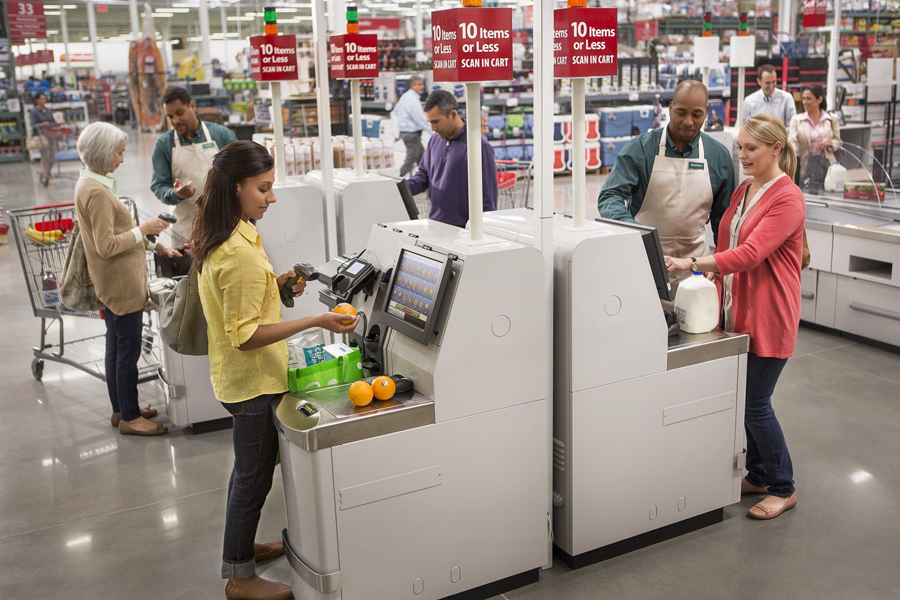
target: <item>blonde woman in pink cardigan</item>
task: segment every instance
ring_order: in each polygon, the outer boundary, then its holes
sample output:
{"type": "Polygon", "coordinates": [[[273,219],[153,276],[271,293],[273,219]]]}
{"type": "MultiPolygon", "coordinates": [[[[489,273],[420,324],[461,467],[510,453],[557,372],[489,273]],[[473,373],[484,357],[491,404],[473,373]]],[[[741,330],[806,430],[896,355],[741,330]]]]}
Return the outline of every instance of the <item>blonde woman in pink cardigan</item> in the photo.
{"type": "Polygon", "coordinates": [[[750,345],[747,370],[745,425],[747,437],[747,476],[742,482],[742,493],[766,494],[764,498],[749,510],[749,516],[759,519],[772,519],[797,505],[791,458],[782,430],[771,404],[771,397],[779,377],[794,349],[799,323],[801,296],[800,280],[805,216],[805,198],[792,180],[797,160],[783,123],[770,115],[756,115],[745,121],[738,136],[739,155],[744,172],[752,177],[737,189],[720,223],[717,250],[712,256],[682,259],[665,257],[670,272],[690,271],[695,262],[701,271],[715,274],[722,293],[722,325],[725,330],[750,335],[750,345]]]}

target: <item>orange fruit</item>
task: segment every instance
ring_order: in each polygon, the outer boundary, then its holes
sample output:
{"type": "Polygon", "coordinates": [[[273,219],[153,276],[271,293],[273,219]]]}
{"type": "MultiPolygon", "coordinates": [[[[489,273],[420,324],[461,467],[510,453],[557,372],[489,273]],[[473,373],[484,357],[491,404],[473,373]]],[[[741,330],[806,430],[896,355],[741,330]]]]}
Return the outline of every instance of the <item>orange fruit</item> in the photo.
{"type": "MultiPolygon", "coordinates": [[[[344,314],[354,317],[357,315],[357,311],[353,306],[348,303],[340,303],[333,309],[333,313],[344,314]]],[[[346,325],[352,323],[352,319],[348,320],[342,320],[341,323],[346,325]]]]}
{"type": "Polygon", "coordinates": [[[351,385],[348,391],[348,397],[353,404],[361,407],[366,406],[371,403],[374,394],[372,386],[368,383],[364,381],[357,381],[351,385]]]}
{"type": "Polygon", "coordinates": [[[396,390],[396,386],[394,382],[390,377],[384,376],[379,376],[373,380],[372,385],[374,396],[377,400],[387,400],[393,397],[396,390]]]}

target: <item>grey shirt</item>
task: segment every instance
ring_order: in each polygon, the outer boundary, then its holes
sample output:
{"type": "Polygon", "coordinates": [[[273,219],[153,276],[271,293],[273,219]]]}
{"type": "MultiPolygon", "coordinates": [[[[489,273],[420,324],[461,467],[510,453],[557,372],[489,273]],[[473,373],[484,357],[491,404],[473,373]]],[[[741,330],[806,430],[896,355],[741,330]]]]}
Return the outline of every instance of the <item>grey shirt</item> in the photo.
{"type": "Polygon", "coordinates": [[[743,120],[757,114],[769,114],[781,119],[786,127],[790,124],[791,120],[796,113],[795,103],[792,95],[782,90],[776,88],[771,97],[766,97],[762,90],[758,90],[745,98],[743,105],[743,120]]]}

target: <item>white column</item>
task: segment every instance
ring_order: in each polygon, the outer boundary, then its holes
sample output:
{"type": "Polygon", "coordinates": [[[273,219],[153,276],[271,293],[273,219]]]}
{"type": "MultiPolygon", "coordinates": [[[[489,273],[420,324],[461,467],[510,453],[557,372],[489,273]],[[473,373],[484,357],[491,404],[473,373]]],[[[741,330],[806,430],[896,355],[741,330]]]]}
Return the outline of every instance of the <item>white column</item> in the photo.
{"type": "Polygon", "coordinates": [[[481,130],[481,86],[480,82],[465,83],[466,95],[466,111],[468,186],[470,241],[475,242],[483,241],[483,202],[481,130]]]}
{"type": "Polygon", "coordinates": [[[342,251],[339,235],[337,209],[334,192],[332,148],[328,68],[328,37],[325,16],[325,0],[313,0],[313,33],[316,86],[320,149],[320,158],[322,175],[326,238],[326,258],[330,260],[342,251]]]}
{"type": "Polygon", "coordinates": [[[133,38],[136,40],[140,39],[142,35],[141,21],[139,15],[137,0],[129,0],[129,8],[130,20],[133,38]]]}
{"type": "MultiPolygon", "coordinates": [[[[552,518],[552,487],[553,367],[553,244],[553,175],[552,171],[553,155],[553,46],[554,22],[553,18],[554,0],[535,0],[533,9],[534,25],[534,53],[536,57],[534,64],[534,113],[535,117],[534,132],[534,172],[535,176],[534,195],[535,232],[534,245],[542,253],[544,261],[545,296],[546,302],[546,337],[548,344],[546,352],[547,404],[547,463],[546,467],[547,489],[546,503],[548,519],[552,518]]],[[[552,567],[552,543],[548,540],[545,569],[552,567]]]]}
{"type": "Polygon", "coordinates": [[[213,76],[210,49],[210,33],[208,0],[200,0],[198,12],[199,13],[200,33],[201,40],[200,45],[201,62],[204,73],[204,77],[208,80],[213,76]]]}
{"type": "Polygon", "coordinates": [[[227,26],[226,9],[224,5],[220,5],[221,26],[223,38],[224,56],[222,65],[224,70],[227,71],[229,67],[231,57],[228,48],[228,33],[227,26]]]}
{"type": "Polygon", "coordinates": [[[90,41],[91,41],[93,56],[93,74],[95,78],[100,78],[100,73],[99,62],[100,58],[98,50],[94,2],[91,0],[87,0],[86,6],[88,21],[90,41]]]}
{"type": "Polygon", "coordinates": [[[363,155],[363,150],[361,116],[360,79],[351,79],[351,104],[353,131],[354,152],[355,174],[358,178],[365,176],[365,161],[363,155]]]}
{"type": "Polygon", "coordinates": [[[421,0],[416,0],[416,7],[415,30],[415,45],[417,52],[423,52],[423,44],[424,46],[423,36],[424,18],[421,0]]]}
{"type": "Polygon", "coordinates": [[[276,182],[283,185],[286,181],[286,172],[284,140],[284,132],[282,114],[281,89],[281,82],[270,82],[270,86],[272,101],[271,112],[276,154],[275,167],[276,182]]]}
{"type": "Polygon", "coordinates": [[[61,25],[61,30],[64,48],[66,68],[67,72],[71,67],[70,63],[69,42],[66,12],[65,8],[61,7],[60,13],[61,25]]]}
{"type": "MultiPolygon", "coordinates": [[[[346,0],[328,0],[328,30],[334,34],[345,33],[346,15],[346,0]]],[[[354,4],[359,8],[361,3],[357,2],[354,4]]]]}
{"type": "Polygon", "coordinates": [[[840,47],[840,38],[842,7],[842,0],[833,0],[834,10],[834,21],[830,37],[829,60],[828,64],[826,98],[829,108],[836,111],[839,107],[835,106],[836,94],[836,76],[838,69],[838,58],[840,47]]]}
{"type": "MultiPolygon", "coordinates": [[[[236,24],[237,22],[237,27],[238,39],[242,39],[242,30],[241,21],[237,19],[236,24]]],[[[235,7],[235,15],[238,17],[242,16],[241,13],[240,9],[240,5],[239,5],[235,7]]]]}
{"type": "Polygon", "coordinates": [[[746,71],[745,67],[738,67],[738,78],[737,111],[737,116],[735,126],[740,129],[743,118],[743,108],[745,93],[745,79],[746,71]]]}
{"type": "Polygon", "coordinates": [[[573,172],[572,176],[573,202],[573,224],[575,228],[584,227],[585,221],[586,170],[585,151],[585,81],[581,78],[571,79],[572,92],[573,138],[573,172]]]}

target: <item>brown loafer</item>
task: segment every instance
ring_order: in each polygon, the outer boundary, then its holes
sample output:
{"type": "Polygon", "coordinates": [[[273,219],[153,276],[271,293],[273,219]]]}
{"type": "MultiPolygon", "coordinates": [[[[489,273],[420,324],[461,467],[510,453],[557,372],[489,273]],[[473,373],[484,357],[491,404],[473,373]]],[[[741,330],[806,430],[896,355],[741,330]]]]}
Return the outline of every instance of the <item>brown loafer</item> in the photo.
{"type": "MultiPolygon", "coordinates": [[[[781,499],[785,501],[779,507],[773,508],[764,506],[762,502],[755,505],[748,510],[748,515],[753,518],[763,520],[773,519],[781,515],[782,513],[795,507],[798,501],[796,493],[793,493],[790,497],[781,499]]],[[[774,496],[769,496],[769,498],[774,496]]]]}
{"type": "Polygon", "coordinates": [[[755,486],[745,479],[741,479],[741,495],[749,494],[766,493],[768,492],[768,487],[755,486]]]}
{"type": "Polygon", "coordinates": [[[168,433],[168,428],[158,423],[154,423],[156,429],[144,430],[140,430],[135,428],[125,421],[120,421],[118,428],[119,432],[124,435],[151,436],[156,436],[168,433]]]}
{"type": "Polygon", "coordinates": [[[294,597],[291,588],[285,584],[269,581],[255,576],[248,579],[229,579],[226,584],[225,589],[226,598],[230,600],[289,600],[294,597]]]}
{"type": "MultiPolygon", "coordinates": [[[[140,410],[140,415],[146,419],[150,419],[158,415],[158,411],[148,405],[148,407],[140,410]]],[[[117,428],[121,420],[121,413],[112,413],[110,420],[111,426],[117,428]]]]}
{"type": "Polygon", "coordinates": [[[273,543],[266,543],[262,544],[258,543],[254,543],[254,558],[256,562],[270,560],[284,555],[284,548],[282,542],[275,542],[273,543]]]}

